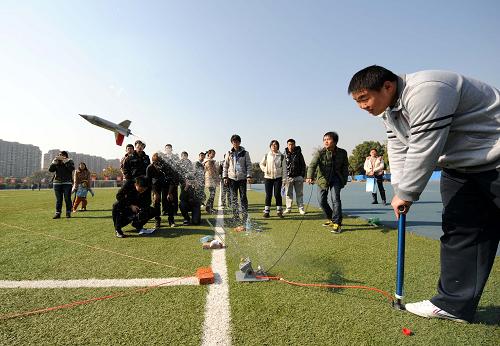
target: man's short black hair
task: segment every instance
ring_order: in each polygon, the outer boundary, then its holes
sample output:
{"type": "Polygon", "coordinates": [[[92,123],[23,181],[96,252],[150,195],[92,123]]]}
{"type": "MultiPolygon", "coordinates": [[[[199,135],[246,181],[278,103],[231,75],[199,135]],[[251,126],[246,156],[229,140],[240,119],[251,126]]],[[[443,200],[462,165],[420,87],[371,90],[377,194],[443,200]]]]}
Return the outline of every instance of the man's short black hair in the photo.
{"type": "Polygon", "coordinates": [[[126,148],[130,148],[134,149],[134,145],[130,144],[128,144],[127,143],[126,148]]]}
{"type": "Polygon", "coordinates": [[[68,156],[68,152],[66,151],[60,151],[60,155],[65,157],[66,158],[70,157],[68,156]]]}
{"type": "Polygon", "coordinates": [[[325,133],[323,137],[323,138],[326,137],[330,137],[334,142],[336,144],[338,143],[339,137],[337,133],[332,131],[325,133]]]}
{"type": "Polygon", "coordinates": [[[146,144],[140,140],[136,140],[134,144],[134,145],[141,144],[145,149],[146,145],[146,144]]]}
{"type": "Polygon", "coordinates": [[[296,141],[293,139],[291,138],[287,140],[287,143],[294,143],[295,145],[296,141]]]}
{"type": "Polygon", "coordinates": [[[146,177],[144,176],[140,176],[135,178],[135,184],[136,184],[142,187],[146,187],[148,186],[148,182],[146,177]]]}
{"type": "Polygon", "coordinates": [[[166,144],[165,147],[169,147],[172,148],[172,145],[170,144],[166,144]]]}
{"type": "Polygon", "coordinates": [[[232,143],[233,141],[237,141],[241,143],[241,137],[239,135],[235,134],[231,136],[230,142],[232,143]]]}
{"type": "Polygon", "coordinates": [[[380,91],[386,81],[394,82],[398,80],[398,76],[389,70],[383,67],[375,65],[372,65],[361,70],[354,74],[349,84],[348,89],[348,94],[353,94],[351,93],[367,89],[368,90],[380,91]]]}

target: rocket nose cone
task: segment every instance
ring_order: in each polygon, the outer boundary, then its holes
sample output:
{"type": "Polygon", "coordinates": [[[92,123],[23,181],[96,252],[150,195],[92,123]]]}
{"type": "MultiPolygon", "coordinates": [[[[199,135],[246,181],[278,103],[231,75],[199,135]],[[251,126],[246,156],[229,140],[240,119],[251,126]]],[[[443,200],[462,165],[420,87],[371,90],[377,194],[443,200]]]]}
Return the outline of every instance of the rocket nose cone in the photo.
{"type": "Polygon", "coordinates": [[[83,114],[79,114],[81,117],[89,121],[90,120],[90,116],[88,115],[83,114]]]}

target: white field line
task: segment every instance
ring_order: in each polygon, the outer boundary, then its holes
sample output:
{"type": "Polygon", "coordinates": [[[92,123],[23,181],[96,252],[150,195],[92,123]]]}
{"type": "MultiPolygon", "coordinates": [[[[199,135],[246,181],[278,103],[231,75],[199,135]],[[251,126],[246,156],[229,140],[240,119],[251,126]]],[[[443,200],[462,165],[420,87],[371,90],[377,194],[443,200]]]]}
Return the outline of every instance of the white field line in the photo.
{"type": "Polygon", "coordinates": [[[106,287],[143,287],[160,285],[163,286],[191,285],[199,285],[198,279],[195,277],[179,278],[156,278],[134,279],[90,279],[68,280],[38,280],[32,281],[28,280],[18,281],[14,281],[0,280],[0,288],[79,288],[83,287],[87,288],[106,287]]]}
{"type": "MultiPolygon", "coordinates": [[[[229,293],[228,279],[226,263],[226,250],[225,248],[212,250],[212,261],[211,265],[215,278],[215,283],[209,286],[207,296],[207,300],[205,308],[205,316],[203,328],[202,346],[217,345],[231,345],[230,330],[230,316],[229,293]]],[[[223,218],[223,211],[219,208],[215,229],[217,231],[224,242],[225,238],[224,228],[221,227],[223,218]]],[[[221,206],[221,200],[219,194],[219,206],[221,206]]]]}

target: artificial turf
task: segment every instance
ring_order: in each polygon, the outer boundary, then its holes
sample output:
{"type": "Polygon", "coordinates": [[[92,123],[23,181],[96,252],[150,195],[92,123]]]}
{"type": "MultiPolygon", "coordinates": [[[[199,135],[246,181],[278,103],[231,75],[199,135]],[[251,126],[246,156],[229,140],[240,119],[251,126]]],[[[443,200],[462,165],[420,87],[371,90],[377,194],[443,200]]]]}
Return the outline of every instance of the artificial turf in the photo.
{"type": "MultiPolygon", "coordinates": [[[[386,297],[376,292],[347,289],[307,288],[288,285],[278,281],[259,283],[236,283],[234,275],[241,258],[251,257],[254,267],[261,265],[266,269],[276,262],[298,230],[296,238],[290,248],[269,274],[281,276],[292,281],[371,286],[394,293],[397,231],[371,227],[363,219],[349,218],[344,219],[344,232],[337,235],[322,226],[323,218],[317,209],[310,209],[304,218],[295,211],[283,219],[262,217],[263,194],[249,191],[251,230],[237,234],[226,221],[227,262],[229,275],[231,314],[231,336],[233,345],[332,345],[388,345],[392,344],[497,345],[500,339],[500,289],[500,265],[495,263],[476,315],[476,323],[467,325],[441,320],[428,320],[392,309],[386,297]],[[415,335],[405,336],[401,331],[403,327],[411,329],[415,335]]],[[[197,267],[210,265],[210,251],[200,249],[199,237],[213,233],[207,223],[195,227],[163,228],[152,236],[139,237],[130,227],[123,229],[130,237],[121,240],[114,237],[110,208],[116,191],[112,189],[98,189],[95,198],[89,198],[88,212],[75,214],[71,219],[52,220],[54,200],[53,191],[0,191],[0,280],[175,277],[194,274],[197,267]],[[154,264],[113,254],[95,248],[105,249],[160,263],[154,264]],[[82,243],[77,244],[46,236],[50,235],[82,243]]],[[[197,345],[201,342],[206,286],[177,286],[152,289],[144,293],[131,293],[126,296],[33,316],[0,321],[0,345],[125,344],[176,344],[197,345]]],[[[439,271],[439,242],[409,233],[406,242],[405,302],[430,298],[434,293],[439,271]]],[[[0,314],[25,311],[132,290],[125,288],[76,289],[0,289],[0,314]]]]}
{"type": "MultiPolygon", "coordinates": [[[[130,225],[123,229],[129,237],[122,239],[115,238],[111,215],[111,209],[116,189],[97,189],[95,198],[89,197],[88,211],[75,213],[71,219],[52,220],[54,208],[53,191],[0,191],[0,280],[36,280],[53,279],[58,280],[95,278],[102,279],[160,278],[193,276],[197,268],[210,265],[211,254],[201,249],[199,238],[213,232],[208,225],[171,228],[165,226],[151,236],[139,236],[130,225]]],[[[199,344],[201,340],[206,291],[206,286],[176,286],[154,288],[145,292],[136,292],[136,288],[14,289],[0,289],[0,315],[29,311],[109,295],[127,293],[125,296],[32,316],[4,320],[0,320],[0,345],[56,345],[121,344],[125,345],[154,344],[199,344]]],[[[183,220],[178,216],[177,220],[180,224],[183,220]]]]}
{"type": "MultiPolygon", "coordinates": [[[[306,216],[302,216],[296,211],[283,219],[273,216],[268,220],[262,217],[263,194],[250,194],[253,226],[263,232],[236,233],[228,226],[228,268],[233,268],[230,272],[230,289],[232,328],[232,340],[235,345],[393,345],[397,344],[410,345],[498,345],[500,341],[500,289],[500,263],[495,263],[480,303],[475,323],[466,325],[444,320],[429,320],[404,312],[394,310],[384,296],[376,292],[352,289],[311,288],[291,286],[280,281],[256,283],[240,283],[235,281],[234,271],[242,257],[250,257],[255,269],[259,264],[265,269],[273,265],[289,244],[297,231],[297,235],[289,250],[268,274],[280,276],[288,280],[309,283],[372,286],[393,293],[395,289],[395,276],[397,241],[397,231],[367,225],[366,220],[355,218],[345,218],[342,234],[331,234],[328,228],[320,226],[325,221],[318,209],[311,208],[306,216]],[[412,337],[402,334],[402,327],[413,331],[412,337]]],[[[439,242],[410,233],[406,237],[405,302],[427,299],[434,295],[439,274],[439,242]]]]}

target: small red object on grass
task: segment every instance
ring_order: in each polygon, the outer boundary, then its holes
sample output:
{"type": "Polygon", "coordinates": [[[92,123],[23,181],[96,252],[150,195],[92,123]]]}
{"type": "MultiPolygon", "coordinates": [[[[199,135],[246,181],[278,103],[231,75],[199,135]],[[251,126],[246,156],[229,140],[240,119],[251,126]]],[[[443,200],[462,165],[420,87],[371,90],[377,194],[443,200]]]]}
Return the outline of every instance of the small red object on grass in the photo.
{"type": "Polygon", "coordinates": [[[403,327],[402,332],[403,334],[407,336],[409,336],[413,335],[413,333],[410,329],[404,328],[403,327]]]}
{"type": "Polygon", "coordinates": [[[198,268],[198,269],[196,273],[196,277],[197,277],[199,281],[199,285],[210,284],[214,283],[214,274],[211,268],[211,267],[198,268]]]}

